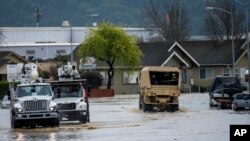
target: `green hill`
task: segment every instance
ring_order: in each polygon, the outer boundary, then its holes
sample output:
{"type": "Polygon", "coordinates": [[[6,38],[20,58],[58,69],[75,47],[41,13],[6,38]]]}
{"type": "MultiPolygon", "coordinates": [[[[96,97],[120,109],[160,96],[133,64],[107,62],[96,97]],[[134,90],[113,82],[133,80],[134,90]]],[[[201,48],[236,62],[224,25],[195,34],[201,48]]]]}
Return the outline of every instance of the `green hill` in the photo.
{"type": "MultiPolygon", "coordinates": [[[[62,20],[71,20],[78,17],[82,16],[81,20],[73,22],[73,26],[91,26],[91,22],[111,21],[110,22],[126,27],[140,27],[142,19],[146,17],[142,17],[141,9],[147,5],[149,0],[1,0],[0,7],[0,26],[16,27],[29,26],[36,26],[36,21],[34,17],[36,7],[40,7],[42,17],[40,21],[39,26],[61,26],[62,20]],[[94,17],[88,16],[91,14],[99,14],[99,17],[94,17]]],[[[203,20],[203,16],[205,12],[205,0],[179,0],[183,3],[188,7],[191,20],[192,32],[194,34],[200,34],[201,29],[203,20]]],[[[157,0],[158,2],[161,0],[157,0]]]]}

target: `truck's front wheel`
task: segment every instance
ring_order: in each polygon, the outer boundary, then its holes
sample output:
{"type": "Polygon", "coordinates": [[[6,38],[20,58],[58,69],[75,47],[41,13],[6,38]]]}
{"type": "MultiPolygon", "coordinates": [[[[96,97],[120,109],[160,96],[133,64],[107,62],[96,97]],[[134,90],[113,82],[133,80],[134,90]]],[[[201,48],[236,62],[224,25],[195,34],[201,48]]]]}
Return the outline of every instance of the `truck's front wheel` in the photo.
{"type": "Polygon", "coordinates": [[[86,116],[80,116],[79,122],[83,124],[88,122],[88,117],[86,116]]]}
{"type": "Polygon", "coordinates": [[[20,121],[15,120],[15,118],[16,117],[12,116],[11,121],[11,128],[16,129],[17,128],[21,128],[22,126],[20,122],[20,121]]]}
{"type": "Polygon", "coordinates": [[[59,127],[59,118],[55,119],[52,119],[51,122],[52,122],[51,125],[53,127],[59,127]]]}

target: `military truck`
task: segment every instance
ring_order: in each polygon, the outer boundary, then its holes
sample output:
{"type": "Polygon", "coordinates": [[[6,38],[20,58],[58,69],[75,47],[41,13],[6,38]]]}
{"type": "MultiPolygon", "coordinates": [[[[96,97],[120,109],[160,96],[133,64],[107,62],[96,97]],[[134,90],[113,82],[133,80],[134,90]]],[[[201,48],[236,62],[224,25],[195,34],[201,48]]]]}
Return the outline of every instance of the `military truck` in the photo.
{"type": "Polygon", "coordinates": [[[139,97],[139,109],[142,109],[144,112],[149,111],[155,110],[162,111],[175,111],[179,110],[179,100],[181,84],[180,70],[178,68],[174,67],[146,67],[141,70],[139,77],[140,96],[139,97]]]}

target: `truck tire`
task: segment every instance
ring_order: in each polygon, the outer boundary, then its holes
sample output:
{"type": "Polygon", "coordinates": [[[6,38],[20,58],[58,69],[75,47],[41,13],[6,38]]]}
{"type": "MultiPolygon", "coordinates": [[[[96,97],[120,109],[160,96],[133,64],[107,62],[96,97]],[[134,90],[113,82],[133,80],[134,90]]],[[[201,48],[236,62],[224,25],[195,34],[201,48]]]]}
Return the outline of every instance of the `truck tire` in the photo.
{"type": "Polygon", "coordinates": [[[224,109],[224,106],[220,103],[222,102],[218,102],[218,108],[220,109],[224,109]]]}
{"type": "Polygon", "coordinates": [[[59,127],[59,117],[58,119],[53,119],[52,121],[52,125],[51,123],[52,127],[59,127]]]}
{"type": "Polygon", "coordinates": [[[210,96],[209,101],[209,107],[211,108],[216,106],[212,103],[212,98],[210,96]]]}
{"type": "Polygon", "coordinates": [[[170,110],[171,108],[171,112],[174,112],[179,110],[179,104],[172,104],[170,110]]]}
{"type": "Polygon", "coordinates": [[[88,119],[87,116],[80,116],[79,122],[83,124],[86,123],[87,123],[88,119]]]}
{"type": "Polygon", "coordinates": [[[23,127],[22,126],[20,122],[20,121],[15,120],[15,118],[16,117],[12,116],[11,121],[11,128],[15,129],[19,128],[23,127]]]}
{"type": "Polygon", "coordinates": [[[151,105],[149,104],[145,104],[142,100],[142,109],[144,112],[151,111],[151,105]]]}
{"type": "Polygon", "coordinates": [[[238,111],[238,108],[236,107],[232,104],[232,110],[237,111],[238,111]]]}
{"type": "Polygon", "coordinates": [[[141,95],[139,98],[139,108],[141,111],[142,107],[142,99],[143,99],[141,95]]]}
{"type": "Polygon", "coordinates": [[[87,115],[87,122],[90,122],[90,115],[89,110],[88,108],[87,115]]]}

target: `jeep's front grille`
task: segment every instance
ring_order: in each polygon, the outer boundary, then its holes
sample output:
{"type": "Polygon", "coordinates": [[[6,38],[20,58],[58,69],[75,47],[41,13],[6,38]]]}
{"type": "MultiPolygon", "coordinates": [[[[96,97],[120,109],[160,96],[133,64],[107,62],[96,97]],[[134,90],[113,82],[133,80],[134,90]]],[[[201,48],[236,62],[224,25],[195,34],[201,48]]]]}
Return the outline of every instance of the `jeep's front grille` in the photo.
{"type": "Polygon", "coordinates": [[[27,100],[29,101],[25,101],[23,102],[24,110],[27,111],[36,111],[47,110],[47,104],[48,106],[47,102],[49,101],[45,100],[27,100]]]}
{"type": "Polygon", "coordinates": [[[72,110],[76,109],[76,103],[68,103],[66,104],[58,104],[58,109],[61,110],[72,110]]]}

